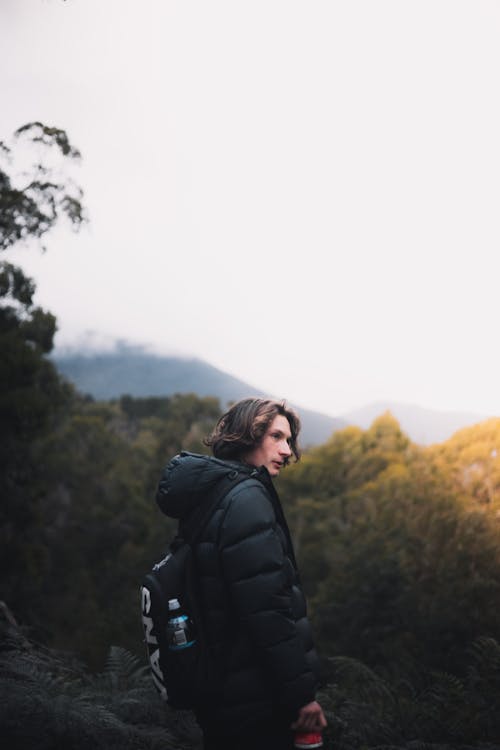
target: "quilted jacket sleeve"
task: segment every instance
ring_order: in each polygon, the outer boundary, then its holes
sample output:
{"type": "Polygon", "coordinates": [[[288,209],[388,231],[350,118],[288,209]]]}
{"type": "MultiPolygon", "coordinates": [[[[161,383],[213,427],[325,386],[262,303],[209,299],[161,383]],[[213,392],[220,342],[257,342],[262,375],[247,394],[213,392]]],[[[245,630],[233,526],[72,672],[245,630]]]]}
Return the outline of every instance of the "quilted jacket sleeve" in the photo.
{"type": "Polygon", "coordinates": [[[298,709],[315,699],[317,680],[308,663],[306,656],[306,646],[300,636],[294,616],[292,604],[295,571],[287,554],[283,537],[278,527],[272,503],[264,486],[256,479],[239,485],[231,494],[229,505],[221,528],[220,549],[224,577],[228,585],[234,611],[248,634],[274,688],[276,703],[291,717],[295,717],[298,709]]]}

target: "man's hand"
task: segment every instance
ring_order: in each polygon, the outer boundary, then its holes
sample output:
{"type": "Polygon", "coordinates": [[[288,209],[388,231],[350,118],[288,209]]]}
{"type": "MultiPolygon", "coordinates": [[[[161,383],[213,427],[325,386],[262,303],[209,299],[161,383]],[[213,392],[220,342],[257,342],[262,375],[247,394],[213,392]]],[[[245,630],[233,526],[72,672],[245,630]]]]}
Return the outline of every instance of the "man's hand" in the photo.
{"type": "Polygon", "coordinates": [[[327,726],[327,722],[320,704],[316,701],[314,701],[302,707],[299,711],[297,720],[290,727],[295,730],[312,731],[321,731],[327,726]]]}

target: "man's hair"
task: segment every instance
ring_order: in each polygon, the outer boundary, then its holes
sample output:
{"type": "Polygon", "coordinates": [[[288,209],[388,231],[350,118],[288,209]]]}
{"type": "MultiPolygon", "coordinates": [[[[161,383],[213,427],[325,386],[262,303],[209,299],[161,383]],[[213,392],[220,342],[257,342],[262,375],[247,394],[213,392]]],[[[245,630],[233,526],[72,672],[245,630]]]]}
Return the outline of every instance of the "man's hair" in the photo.
{"type": "MultiPolygon", "coordinates": [[[[288,407],[285,401],[281,401],[253,397],[241,400],[236,403],[224,414],[219,419],[213,431],[204,441],[207,446],[211,447],[214,456],[221,459],[240,459],[261,442],[274,418],[279,415],[284,416],[289,422],[291,434],[290,448],[297,462],[300,457],[300,449],[298,445],[298,436],[301,425],[298,415],[288,407]]],[[[285,464],[289,463],[287,457],[285,464]]]]}

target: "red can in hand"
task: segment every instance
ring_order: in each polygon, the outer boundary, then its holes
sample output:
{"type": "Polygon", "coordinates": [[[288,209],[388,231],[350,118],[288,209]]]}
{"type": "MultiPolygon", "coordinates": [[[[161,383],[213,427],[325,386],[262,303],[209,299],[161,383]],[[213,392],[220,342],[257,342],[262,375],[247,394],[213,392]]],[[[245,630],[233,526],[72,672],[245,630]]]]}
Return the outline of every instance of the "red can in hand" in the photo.
{"type": "Polygon", "coordinates": [[[294,737],[294,748],[297,750],[312,750],[316,748],[322,748],[323,742],[321,733],[317,732],[312,732],[296,731],[294,737]]]}

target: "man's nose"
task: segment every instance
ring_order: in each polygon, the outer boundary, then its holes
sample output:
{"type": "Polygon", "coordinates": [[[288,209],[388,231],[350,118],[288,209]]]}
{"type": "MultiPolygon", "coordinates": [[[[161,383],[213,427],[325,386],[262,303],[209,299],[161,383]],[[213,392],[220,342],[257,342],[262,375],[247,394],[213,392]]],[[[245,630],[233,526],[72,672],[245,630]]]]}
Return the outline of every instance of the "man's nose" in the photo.
{"type": "Polygon", "coordinates": [[[287,441],[283,441],[282,443],[280,452],[284,455],[286,456],[290,456],[292,451],[287,441]]]}

